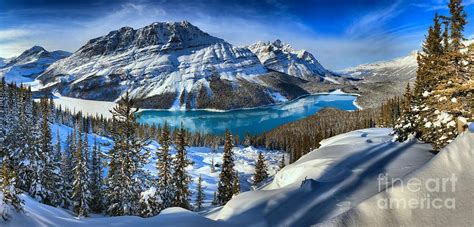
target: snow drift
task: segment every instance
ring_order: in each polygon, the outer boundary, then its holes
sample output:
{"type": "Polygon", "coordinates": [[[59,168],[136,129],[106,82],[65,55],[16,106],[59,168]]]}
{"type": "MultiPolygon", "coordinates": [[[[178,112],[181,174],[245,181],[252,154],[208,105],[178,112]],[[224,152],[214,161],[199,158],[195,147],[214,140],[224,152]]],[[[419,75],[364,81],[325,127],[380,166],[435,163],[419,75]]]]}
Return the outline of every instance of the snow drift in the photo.
{"type": "Polygon", "coordinates": [[[260,190],[243,193],[235,197],[216,215],[216,219],[227,220],[228,222],[246,226],[256,224],[263,226],[306,226],[325,221],[346,211],[379,192],[377,178],[380,173],[387,173],[391,176],[402,177],[426,163],[434,155],[430,152],[431,146],[419,143],[414,140],[404,143],[391,142],[390,129],[365,129],[342,134],[322,141],[322,146],[304,156],[294,163],[285,167],[276,174],[272,182],[260,190]]]}
{"type": "Polygon", "coordinates": [[[474,194],[474,171],[472,167],[474,162],[474,132],[465,132],[459,136],[428,163],[418,170],[403,178],[404,185],[400,183],[387,190],[376,195],[343,214],[321,225],[334,226],[473,226],[474,194]],[[425,201],[424,206],[419,205],[412,207],[405,206],[401,203],[420,203],[422,199],[430,200],[430,202],[425,201]],[[421,183],[421,188],[413,185],[418,179],[421,183]],[[443,179],[447,182],[443,185],[443,179]],[[412,182],[411,186],[406,183],[412,182]],[[441,182],[438,186],[436,182],[441,182]]]}

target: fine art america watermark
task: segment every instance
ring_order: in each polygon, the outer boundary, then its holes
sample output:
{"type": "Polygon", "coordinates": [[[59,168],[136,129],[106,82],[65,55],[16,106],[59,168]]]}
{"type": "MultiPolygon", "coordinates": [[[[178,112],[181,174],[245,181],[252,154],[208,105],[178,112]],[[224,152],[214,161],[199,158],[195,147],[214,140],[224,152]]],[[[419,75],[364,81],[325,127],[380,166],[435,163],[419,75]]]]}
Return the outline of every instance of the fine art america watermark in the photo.
{"type": "Polygon", "coordinates": [[[389,197],[378,199],[377,204],[379,208],[384,209],[456,209],[454,194],[456,190],[456,185],[457,179],[454,173],[450,177],[440,178],[428,178],[423,180],[416,178],[405,179],[397,178],[392,178],[386,174],[379,174],[377,179],[379,192],[384,191],[391,192],[396,189],[398,191],[403,192],[408,191],[406,192],[418,193],[419,197],[415,198],[406,198],[402,197],[388,198],[389,197]],[[393,185],[397,185],[397,187],[390,187],[393,185]]]}

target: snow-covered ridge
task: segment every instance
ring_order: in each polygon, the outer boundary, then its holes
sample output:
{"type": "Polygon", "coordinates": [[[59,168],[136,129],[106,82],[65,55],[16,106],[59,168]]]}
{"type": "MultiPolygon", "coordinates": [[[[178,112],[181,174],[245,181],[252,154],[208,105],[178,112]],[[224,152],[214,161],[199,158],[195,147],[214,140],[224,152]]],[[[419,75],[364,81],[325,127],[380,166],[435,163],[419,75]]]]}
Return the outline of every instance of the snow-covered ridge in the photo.
{"type": "Polygon", "coordinates": [[[284,44],[279,40],[272,42],[264,42],[260,41],[247,47],[258,56],[260,62],[270,69],[304,79],[308,79],[320,76],[325,76],[328,72],[317,60],[312,54],[305,50],[295,50],[288,44],[284,44]]]}
{"type": "Polygon", "coordinates": [[[35,46],[25,51],[17,57],[9,59],[5,61],[1,59],[0,66],[0,77],[5,77],[7,82],[12,82],[21,83],[30,82],[34,80],[36,76],[47,70],[45,69],[58,60],[70,56],[71,54],[67,52],[58,50],[58,51],[49,52],[42,47],[38,46],[35,46]]]}
{"type": "Polygon", "coordinates": [[[186,21],[178,22],[152,23],[152,24],[136,30],[130,27],[123,27],[118,30],[112,31],[108,34],[91,40],[77,51],[76,54],[90,57],[96,55],[110,55],[128,51],[129,49],[133,48],[142,49],[140,48],[153,47],[153,51],[167,51],[183,49],[202,46],[208,46],[217,43],[221,43],[225,42],[224,40],[211,36],[186,21]]]}
{"type": "Polygon", "coordinates": [[[399,184],[374,196],[348,211],[322,224],[324,226],[450,226],[472,226],[472,211],[474,207],[474,172],[471,165],[474,161],[474,131],[467,131],[460,135],[424,166],[400,180],[405,184],[399,184]],[[387,206],[379,204],[391,204],[385,201],[395,202],[400,206],[387,206]],[[413,208],[403,206],[409,202],[413,208]],[[407,187],[408,182],[420,182],[414,183],[407,187]]]}
{"type": "Polygon", "coordinates": [[[359,65],[359,66],[348,68],[342,71],[342,72],[350,75],[356,77],[365,77],[372,76],[374,77],[378,75],[385,74],[391,74],[395,73],[399,74],[404,73],[412,75],[416,73],[417,65],[417,60],[418,52],[413,50],[409,55],[387,61],[381,61],[373,63],[359,65]]]}

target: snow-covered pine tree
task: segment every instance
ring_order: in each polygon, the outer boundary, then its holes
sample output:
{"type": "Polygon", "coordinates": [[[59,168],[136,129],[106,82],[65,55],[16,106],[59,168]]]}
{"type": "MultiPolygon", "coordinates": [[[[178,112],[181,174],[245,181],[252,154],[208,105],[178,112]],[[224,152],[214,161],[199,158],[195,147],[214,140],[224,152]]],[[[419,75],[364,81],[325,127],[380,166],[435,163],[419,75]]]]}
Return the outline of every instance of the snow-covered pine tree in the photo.
{"type": "Polygon", "coordinates": [[[470,109],[463,110],[465,106],[469,106],[469,100],[464,97],[472,92],[472,83],[469,82],[472,76],[469,72],[469,62],[463,42],[464,38],[463,33],[466,23],[466,14],[461,0],[451,0],[449,4],[450,16],[445,18],[447,24],[449,24],[449,37],[445,37],[444,46],[444,51],[440,59],[435,59],[435,62],[442,67],[433,69],[437,76],[433,82],[434,86],[432,92],[426,93],[427,99],[427,105],[433,106],[428,111],[424,119],[422,140],[432,143],[434,148],[438,150],[452,141],[457,135],[456,121],[458,117],[462,116],[466,113],[471,116],[470,109]],[[461,104],[466,101],[466,104],[461,104]]]}
{"type": "Polygon", "coordinates": [[[17,186],[16,182],[17,178],[16,172],[14,167],[12,161],[10,154],[5,154],[2,161],[1,178],[1,187],[3,195],[3,201],[0,201],[0,207],[4,207],[0,212],[3,220],[7,221],[11,219],[11,207],[17,212],[22,211],[23,202],[18,195],[22,192],[17,186]],[[1,203],[5,203],[2,205],[1,203]]]}
{"type": "Polygon", "coordinates": [[[161,210],[163,209],[162,206],[162,201],[158,191],[155,186],[151,186],[148,190],[144,191],[140,194],[139,205],[138,215],[142,217],[150,217],[158,215],[161,210]]]}
{"type": "Polygon", "coordinates": [[[195,208],[196,210],[200,210],[202,207],[202,206],[204,199],[204,189],[202,183],[202,177],[200,174],[198,178],[197,186],[196,191],[197,189],[196,195],[195,208]]]}
{"type": "Polygon", "coordinates": [[[40,126],[40,134],[39,143],[40,145],[39,158],[38,162],[41,162],[43,167],[40,177],[42,178],[42,183],[43,189],[41,193],[41,198],[43,203],[54,206],[58,205],[59,196],[58,192],[56,185],[59,180],[58,170],[59,168],[59,163],[56,163],[52,142],[52,135],[49,120],[50,122],[50,112],[51,110],[48,104],[48,99],[40,99],[40,111],[41,117],[39,122],[40,126]]]}
{"type": "Polygon", "coordinates": [[[263,152],[259,152],[258,157],[255,168],[255,173],[253,179],[253,186],[256,187],[262,182],[266,179],[268,178],[267,166],[266,166],[264,157],[262,153],[263,152]]]}
{"type": "Polygon", "coordinates": [[[172,158],[170,153],[171,141],[170,133],[169,128],[166,122],[163,127],[160,139],[160,147],[156,154],[157,158],[156,167],[159,172],[158,175],[158,184],[159,193],[163,202],[162,207],[165,208],[171,207],[173,202],[175,189],[174,187],[173,180],[172,158]]]}
{"type": "Polygon", "coordinates": [[[73,161],[74,169],[73,167],[74,174],[74,178],[72,190],[73,212],[79,217],[87,217],[89,214],[89,208],[90,192],[88,187],[89,181],[87,161],[87,149],[88,151],[87,143],[82,142],[87,140],[87,133],[83,138],[81,130],[78,130],[78,136],[76,150],[73,155],[73,161]]]}
{"type": "Polygon", "coordinates": [[[412,99],[413,97],[412,92],[410,88],[410,84],[408,82],[405,92],[404,97],[402,102],[402,106],[401,115],[397,121],[396,125],[394,127],[394,131],[396,135],[396,139],[399,141],[404,141],[408,139],[409,135],[415,134],[416,127],[415,122],[415,116],[413,112],[412,111],[412,99]]]}
{"type": "Polygon", "coordinates": [[[448,47],[442,45],[445,43],[450,43],[443,39],[446,32],[442,34],[441,28],[440,17],[436,14],[433,21],[433,25],[429,28],[428,33],[422,47],[422,51],[418,56],[417,61],[418,65],[417,74],[414,91],[412,99],[411,110],[414,116],[412,125],[415,130],[412,133],[406,130],[406,134],[414,133],[417,138],[420,138],[425,141],[431,141],[431,136],[428,132],[431,130],[427,122],[433,113],[434,111],[432,103],[429,102],[429,99],[439,78],[443,65],[441,64],[444,53],[448,47]]]}
{"type": "Polygon", "coordinates": [[[62,203],[64,199],[62,194],[63,188],[65,184],[64,180],[62,176],[61,168],[62,154],[61,139],[59,129],[57,129],[56,132],[56,143],[53,150],[52,161],[51,165],[52,165],[54,176],[54,183],[53,196],[54,194],[53,204],[56,206],[62,206],[62,203]]]}
{"type": "Polygon", "coordinates": [[[9,123],[7,122],[8,96],[7,85],[6,85],[4,77],[3,76],[0,82],[0,125],[2,125],[0,128],[0,157],[4,152],[5,146],[5,142],[9,128],[9,123]]]}
{"type": "Polygon", "coordinates": [[[234,181],[235,175],[234,170],[233,149],[232,151],[233,145],[233,140],[230,131],[226,128],[225,137],[224,152],[222,165],[221,172],[219,176],[218,188],[217,195],[217,202],[221,205],[225,204],[233,197],[234,191],[234,181]]]}
{"type": "Polygon", "coordinates": [[[73,133],[69,133],[66,139],[66,146],[61,156],[61,161],[60,168],[62,186],[61,187],[61,196],[60,206],[68,210],[72,204],[71,198],[72,196],[72,185],[74,180],[73,167],[72,158],[73,160],[73,154],[76,150],[75,140],[76,136],[75,129],[73,133]]]}
{"type": "Polygon", "coordinates": [[[21,87],[17,98],[20,100],[19,107],[19,120],[16,124],[14,131],[11,135],[15,137],[10,139],[11,143],[11,150],[14,150],[14,157],[18,159],[17,163],[18,172],[21,188],[29,193],[34,198],[42,202],[46,197],[47,199],[49,193],[45,190],[43,185],[45,164],[46,156],[42,152],[41,142],[43,133],[41,127],[41,112],[33,114],[33,102],[31,98],[31,92],[21,87]]]}
{"type": "Polygon", "coordinates": [[[191,159],[190,161],[187,157],[186,145],[187,146],[185,135],[185,131],[182,125],[181,128],[177,130],[175,143],[176,149],[176,154],[173,161],[173,174],[174,178],[173,180],[175,191],[174,195],[173,206],[180,207],[186,209],[190,209],[190,202],[189,204],[191,194],[189,190],[189,184],[191,179],[186,170],[187,166],[192,165],[191,159]]]}
{"type": "Polygon", "coordinates": [[[91,198],[89,204],[90,209],[97,213],[101,213],[104,207],[102,195],[102,184],[103,186],[102,177],[102,166],[100,146],[97,141],[97,138],[94,138],[94,143],[92,151],[91,163],[90,180],[90,186],[91,198]]]}
{"type": "Polygon", "coordinates": [[[108,203],[106,211],[107,215],[116,216],[131,215],[138,214],[139,206],[139,200],[142,190],[141,179],[138,179],[140,170],[147,161],[149,156],[149,152],[145,147],[148,143],[136,137],[136,131],[138,124],[136,121],[135,114],[138,109],[134,108],[134,100],[130,98],[128,91],[121,99],[111,112],[113,116],[113,120],[115,125],[112,133],[112,137],[114,141],[114,146],[109,152],[110,159],[108,176],[106,182],[106,189],[105,196],[108,203]]]}

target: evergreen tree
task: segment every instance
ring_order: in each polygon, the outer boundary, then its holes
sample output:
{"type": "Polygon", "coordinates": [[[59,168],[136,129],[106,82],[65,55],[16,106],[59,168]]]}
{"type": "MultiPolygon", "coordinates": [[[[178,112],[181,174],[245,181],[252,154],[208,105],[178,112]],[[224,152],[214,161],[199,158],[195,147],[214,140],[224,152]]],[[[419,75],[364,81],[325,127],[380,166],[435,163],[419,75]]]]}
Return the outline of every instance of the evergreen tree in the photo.
{"type": "Polygon", "coordinates": [[[102,212],[103,208],[102,187],[103,184],[102,179],[102,167],[101,154],[100,147],[97,142],[97,138],[94,138],[94,143],[92,151],[91,164],[91,168],[90,175],[91,173],[90,182],[90,186],[91,198],[89,204],[90,209],[95,212],[98,213],[102,212]]]}
{"type": "Polygon", "coordinates": [[[438,150],[452,141],[458,134],[456,123],[458,117],[463,116],[470,117],[471,113],[469,108],[472,98],[467,98],[472,92],[472,76],[469,72],[469,49],[466,55],[465,47],[462,41],[464,40],[463,31],[466,24],[466,14],[461,0],[451,0],[449,4],[450,13],[450,17],[445,17],[446,23],[450,25],[449,29],[450,33],[447,38],[447,29],[444,36],[444,51],[440,58],[433,58],[429,59],[436,67],[431,68],[432,74],[435,75],[431,80],[431,91],[423,93],[425,98],[422,105],[420,117],[422,120],[420,127],[422,133],[421,139],[426,142],[432,143],[434,148],[438,150]]]}
{"type": "Polygon", "coordinates": [[[415,117],[411,107],[412,103],[412,94],[409,83],[408,82],[404,96],[402,108],[401,116],[398,120],[397,124],[394,126],[394,130],[398,141],[403,141],[407,140],[410,134],[414,134],[416,130],[415,126],[415,117]]]}
{"type": "Polygon", "coordinates": [[[224,153],[221,172],[219,176],[218,188],[217,197],[217,202],[221,205],[226,204],[232,197],[234,193],[234,180],[235,176],[233,168],[234,168],[233,152],[232,149],[233,147],[232,136],[229,130],[226,130],[225,135],[224,153]]]}
{"type": "Polygon", "coordinates": [[[258,157],[255,168],[255,173],[253,179],[253,186],[256,187],[262,182],[266,179],[268,178],[267,166],[266,166],[264,157],[262,153],[263,152],[259,152],[258,157]]]}
{"type": "Polygon", "coordinates": [[[411,99],[411,111],[413,118],[409,118],[402,117],[403,120],[412,120],[412,122],[407,122],[403,125],[410,125],[409,129],[413,129],[414,133],[409,130],[404,130],[404,134],[399,136],[401,140],[409,134],[414,134],[416,137],[428,142],[432,140],[430,133],[431,129],[427,123],[434,113],[434,107],[429,101],[437,82],[441,76],[441,72],[444,66],[442,62],[446,52],[451,47],[447,46],[450,43],[446,39],[447,30],[441,35],[441,27],[439,15],[435,15],[434,21],[434,25],[429,28],[427,37],[423,45],[423,51],[419,55],[417,60],[418,64],[418,68],[413,97],[411,99]]]}
{"type": "Polygon", "coordinates": [[[235,171],[234,177],[233,179],[232,188],[233,196],[240,194],[241,191],[240,186],[240,177],[238,171],[235,171]]]}
{"type": "Polygon", "coordinates": [[[139,208],[138,215],[142,217],[150,217],[158,215],[161,210],[163,209],[162,206],[162,201],[160,196],[156,187],[152,186],[147,190],[141,193],[139,201],[139,208]]]}
{"type": "Polygon", "coordinates": [[[74,133],[69,133],[66,139],[66,146],[61,156],[61,160],[60,169],[62,186],[61,187],[61,197],[60,195],[61,200],[59,204],[62,208],[69,209],[72,203],[71,201],[72,193],[72,186],[74,179],[73,169],[74,167],[72,162],[73,154],[76,150],[75,142],[76,134],[74,129],[74,133]]]}
{"type": "Polygon", "coordinates": [[[173,182],[172,164],[172,158],[170,152],[171,144],[171,140],[169,128],[166,122],[163,128],[162,133],[160,139],[160,148],[156,154],[157,158],[156,167],[159,172],[158,175],[158,186],[163,204],[162,203],[163,208],[167,208],[172,206],[174,195],[175,190],[173,182]]]}
{"type": "Polygon", "coordinates": [[[148,151],[145,147],[148,143],[136,137],[136,132],[138,125],[136,121],[135,114],[138,110],[134,108],[134,100],[130,98],[128,92],[121,99],[111,112],[116,126],[112,133],[112,137],[114,141],[114,146],[109,152],[110,159],[108,177],[106,181],[107,190],[105,195],[108,202],[108,206],[106,212],[108,215],[115,216],[132,215],[138,213],[140,195],[142,191],[140,175],[139,174],[143,165],[147,162],[148,156],[148,151]]]}
{"type": "Polygon", "coordinates": [[[10,124],[7,120],[7,116],[8,112],[7,110],[9,106],[8,105],[8,93],[7,88],[4,77],[3,76],[0,82],[0,125],[2,125],[2,127],[0,127],[0,156],[1,156],[7,151],[3,151],[6,149],[6,143],[7,133],[9,132],[10,124]]]}
{"type": "Polygon", "coordinates": [[[87,133],[83,138],[81,133],[79,130],[76,151],[74,152],[73,159],[74,168],[73,169],[74,173],[73,192],[72,196],[73,206],[73,210],[76,215],[80,217],[87,217],[89,214],[89,208],[90,192],[88,186],[89,182],[87,161],[87,149],[88,151],[87,143],[82,141],[87,141],[87,133]]]}
{"type": "Polygon", "coordinates": [[[193,163],[187,158],[186,145],[185,131],[182,126],[178,131],[176,135],[176,155],[173,161],[173,165],[174,169],[173,173],[174,179],[173,181],[175,190],[174,197],[173,206],[181,207],[186,209],[190,209],[190,205],[189,203],[190,197],[189,184],[191,180],[186,170],[187,167],[193,163]]]}
{"type": "MultiPolygon", "coordinates": [[[[14,168],[13,167],[11,158],[9,154],[4,156],[2,163],[1,178],[1,187],[3,195],[3,204],[4,202],[3,208],[0,212],[3,220],[7,221],[11,219],[11,213],[10,208],[12,207],[18,212],[22,210],[23,201],[19,197],[20,191],[16,184],[17,176],[14,168]]],[[[1,202],[0,206],[2,206],[1,202]]]]}
{"type": "Polygon", "coordinates": [[[55,163],[55,154],[53,150],[51,129],[49,123],[50,114],[50,110],[47,99],[40,99],[40,109],[41,119],[39,122],[41,128],[39,142],[40,149],[38,153],[38,162],[41,162],[42,167],[42,171],[40,175],[43,188],[40,195],[43,203],[55,206],[59,200],[59,196],[57,188],[57,182],[59,182],[59,174],[58,176],[59,163],[55,163]]]}
{"type": "Polygon", "coordinates": [[[200,210],[202,207],[202,206],[204,199],[204,190],[202,184],[202,178],[200,174],[198,179],[197,186],[197,190],[195,206],[196,210],[200,210]]]}

